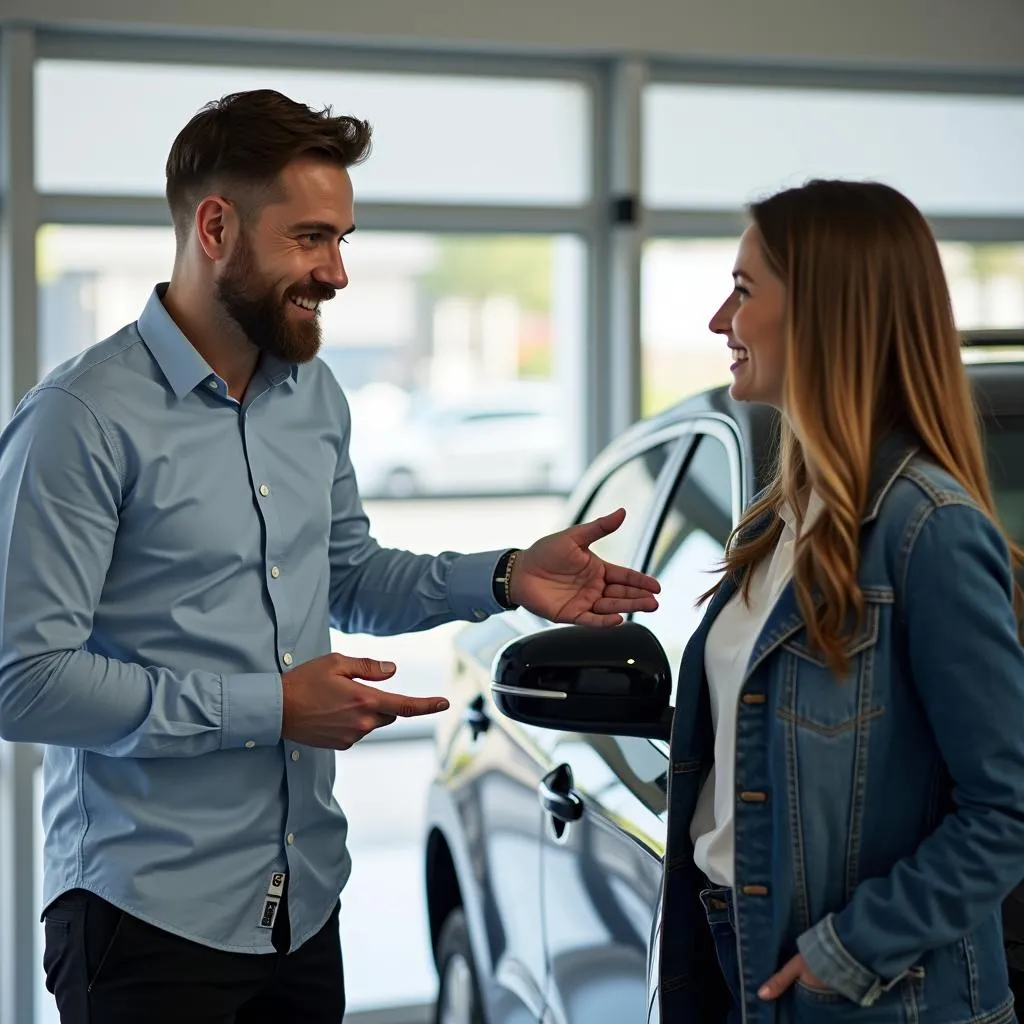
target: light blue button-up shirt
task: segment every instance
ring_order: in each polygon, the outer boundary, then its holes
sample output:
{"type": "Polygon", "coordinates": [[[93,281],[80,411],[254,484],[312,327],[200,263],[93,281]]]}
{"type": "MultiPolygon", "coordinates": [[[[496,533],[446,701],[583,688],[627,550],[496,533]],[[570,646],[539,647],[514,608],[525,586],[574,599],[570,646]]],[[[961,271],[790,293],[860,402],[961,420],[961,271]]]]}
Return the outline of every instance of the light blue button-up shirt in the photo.
{"type": "Polygon", "coordinates": [[[0,736],[45,744],[43,813],[45,828],[44,905],[68,888],[83,887],[160,928],[223,950],[262,953],[274,951],[263,911],[273,873],[286,872],[293,949],[324,925],[350,872],[345,817],[334,799],[335,754],[281,740],[282,671],[330,652],[329,626],[351,633],[395,634],[498,612],[491,581],[500,552],[430,557],[381,548],[370,535],[349,456],[350,415],[332,373],[318,360],[296,368],[265,357],[240,404],[173,323],[161,302],[162,286],[151,297],[140,319],[57,370],[26,396],[0,437],[0,736]]]}

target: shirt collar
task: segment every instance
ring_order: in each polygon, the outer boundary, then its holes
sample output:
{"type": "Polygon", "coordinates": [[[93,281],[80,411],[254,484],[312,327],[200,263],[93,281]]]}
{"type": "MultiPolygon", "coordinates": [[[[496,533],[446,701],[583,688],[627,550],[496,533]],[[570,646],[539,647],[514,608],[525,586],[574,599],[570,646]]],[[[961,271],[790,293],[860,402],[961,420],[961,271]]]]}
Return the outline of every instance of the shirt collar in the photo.
{"type": "MultiPolygon", "coordinates": [[[[167,283],[160,283],[154,288],[138,321],[140,335],[177,398],[181,399],[209,380],[216,379],[216,374],[178,327],[164,306],[162,301],[168,287],[167,283]]],[[[293,381],[297,380],[298,366],[265,354],[259,367],[271,385],[280,384],[290,377],[293,381]]]]}
{"type": "MultiPolygon", "coordinates": [[[[824,503],[817,491],[812,489],[809,498],[802,526],[804,531],[813,526],[824,510],[824,503]]],[[[788,529],[794,533],[796,532],[796,512],[788,503],[784,503],[779,509],[779,515],[788,529]]]]}

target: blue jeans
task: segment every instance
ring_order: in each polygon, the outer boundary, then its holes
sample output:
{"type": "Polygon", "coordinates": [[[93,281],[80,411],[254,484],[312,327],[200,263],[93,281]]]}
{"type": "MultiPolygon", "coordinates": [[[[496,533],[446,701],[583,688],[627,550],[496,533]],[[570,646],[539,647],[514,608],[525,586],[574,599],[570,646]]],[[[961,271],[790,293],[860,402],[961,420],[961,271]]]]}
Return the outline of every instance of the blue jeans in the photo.
{"type": "Polygon", "coordinates": [[[726,887],[710,887],[700,892],[700,898],[705,910],[713,939],[719,964],[731,996],[731,1004],[727,1018],[727,1024],[742,1024],[742,987],[740,975],[734,910],[731,889],[726,887]]]}

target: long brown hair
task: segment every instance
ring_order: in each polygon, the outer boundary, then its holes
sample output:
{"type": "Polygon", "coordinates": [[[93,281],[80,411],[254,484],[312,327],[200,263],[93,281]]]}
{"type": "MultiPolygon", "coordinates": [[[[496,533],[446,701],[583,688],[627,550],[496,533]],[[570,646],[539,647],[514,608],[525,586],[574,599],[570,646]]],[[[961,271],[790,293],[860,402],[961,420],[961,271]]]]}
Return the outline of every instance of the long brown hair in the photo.
{"type": "MultiPolygon", "coordinates": [[[[811,645],[841,678],[849,667],[845,651],[863,616],[864,599],[858,584],[861,522],[866,509],[872,460],[880,440],[897,428],[912,434],[922,451],[952,476],[998,525],[977,414],[961,357],[961,345],[936,241],[922,214],[905,196],[883,184],[819,180],[774,195],[749,207],[768,264],[786,287],[786,316],[784,410],[776,472],[766,493],[746,511],[729,544],[723,579],[704,596],[709,598],[728,577],[738,582],[747,596],[753,571],[774,549],[783,526],[777,514],[767,530],[751,533],[753,522],[786,504],[800,510],[812,481],[825,506],[824,513],[802,534],[795,553],[794,586],[811,645]]],[[[1007,538],[1014,561],[1024,565],[1024,552],[1007,538]]]]}

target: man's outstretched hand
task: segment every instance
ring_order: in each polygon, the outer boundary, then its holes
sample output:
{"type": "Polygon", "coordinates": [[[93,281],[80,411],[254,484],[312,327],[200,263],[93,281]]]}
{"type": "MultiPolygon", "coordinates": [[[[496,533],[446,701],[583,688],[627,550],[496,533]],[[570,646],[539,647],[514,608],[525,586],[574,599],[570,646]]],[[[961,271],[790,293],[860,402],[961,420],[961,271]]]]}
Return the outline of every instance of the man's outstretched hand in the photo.
{"type": "Polygon", "coordinates": [[[649,612],[657,609],[660,584],[652,577],[605,561],[588,549],[593,543],[617,530],[625,520],[625,509],[620,509],[613,513],[545,537],[520,553],[513,566],[509,587],[512,601],[551,621],[592,626],[614,626],[623,622],[623,616],[638,611],[649,612]]]}
{"type": "Polygon", "coordinates": [[[385,681],[395,673],[395,664],[363,658],[352,658],[337,654],[330,654],[313,660],[283,674],[283,705],[282,738],[314,747],[346,750],[378,727],[392,724],[398,717],[414,717],[442,712],[448,708],[449,702],[441,697],[413,697],[387,692],[358,681],[385,681]]]}

